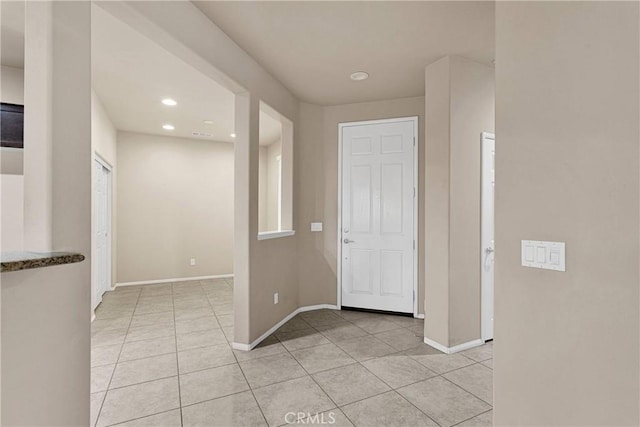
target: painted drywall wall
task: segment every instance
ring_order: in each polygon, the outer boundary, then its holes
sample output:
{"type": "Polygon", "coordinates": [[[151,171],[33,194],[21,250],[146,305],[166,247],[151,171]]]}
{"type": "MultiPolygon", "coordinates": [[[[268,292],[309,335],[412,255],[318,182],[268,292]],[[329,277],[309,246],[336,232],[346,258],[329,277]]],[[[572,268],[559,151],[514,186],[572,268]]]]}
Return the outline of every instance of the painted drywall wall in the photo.
{"type": "Polygon", "coordinates": [[[24,105],[24,69],[2,65],[0,68],[0,96],[1,102],[22,105],[24,105]]]}
{"type": "Polygon", "coordinates": [[[116,251],[118,260],[117,283],[229,274],[233,274],[233,145],[229,143],[148,135],[126,132],[118,132],[117,154],[118,176],[117,186],[118,238],[116,251]],[[196,258],[196,266],[190,266],[190,258],[196,258]]]}
{"type": "MultiPolygon", "coordinates": [[[[24,190],[23,167],[23,149],[2,147],[0,154],[1,165],[0,170],[1,174],[0,181],[2,196],[2,231],[1,246],[3,251],[15,251],[23,249],[24,229],[24,190]]],[[[24,69],[2,66],[0,72],[0,102],[24,105],[24,69]]]]}
{"type": "Polygon", "coordinates": [[[111,166],[115,168],[117,155],[117,131],[96,92],[92,88],[92,144],[93,150],[100,158],[111,166]]]}
{"type": "MultiPolygon", "coordinates": [[[[92,150],[94,158],[98,158],[111,167],[111,225],[110,229],[112,254],[111,259],[111,287],[115,286],[117,273],[117,258],[115,255],[115,248],[117,248],[117,209],[115,209],[117,197],[117,168],[116,164],[117,140],[117,131],[113,125],[101,101],[95,91],[92,88],[91,97],[91,132],[92,150]]],[[[92,248],[95,248],[95,232],[92,232],[92,248]]],[[[95,165],[92,165],[92,184],[94,181],[95,165]]],[[[94,215],[92,210],[92,229],[94,226],[93,221],[94,215]]],[[[92,296],[94,287],[92,273],[92,296]]],[[[93,205],[91,209],[96,209],[93,205]]]]}
{"type": "Polygon", "coordinates": [[[36,7],[30,8],[29,3],[25,3],[25,28],[24,89],[25,111],[24,138],[28,145],[37,140],[37,150],[24,149],[24,245],[32,250],[47,251],[53,248],[52,236],[53,219],[52,215],[53,191],[51,184],[53,173],[53,144],[52,137],[54,124],[52,106],[52,92],[54,85],[51,79],[53,63],[53,41],[50,36],[52,23],[48,16],[50,10],[36,7]]]}
{"type": "Polygon", "coordinates": [[[23,244],[23,208],[24,190],[23,186],[24,182],[22,175],[3,174],[0,179],[2,207],[1,218],[1,245],[2,251],[19,251],[24,249],[23,244]]]}
{"type": "Polygon", "coordinates": [[[496,2],[496,270],[495,277],[494,422],[496,426],[541,425],[551,426],[586,425],[640,425],[639,362],[639,167],[640,19],[638,2],[496,2]],[[520,243],[522,239],[566,241],[566,273],[520,267],[520,243]]]}
{"type": "MultiPolygon", "coordinates": [[[[52,213],[51,241],[55,250],[79,252],[88,258],[80,263],[2,274],[1,329],[1,389],[2,425],[89,425],[90,363],[90,317],[88,308],[90,303],[91,215],[91,144],[90,113],[91,109],[90,4],[83,2],[26,2],[27,39],[34,11],[50,23],[37,29],[50,28],[51,32],[42,36],[52,44],[51,66],[39,69],[43,77],[52,83],[49,104],[53,127],[47,127],[54,149],[51,163],[52,213]]],[[[29,146],[39,150],[40,140],[33,140],[29,146]]]]}
{"type": "Polygon", "coordinates": [[[24,154],[23,149],[14,148],[10,147],[2,147],[0,150],[0,159],[1,161],[0,170],[2,174],[15,175],[24,175],[24,170],[23,162],[24,154]]]}
{"type": "Polygon", "coordinates": [[[449,146],[451,133],[450,116],[451,95],[450,88],[450,57],[446,57],[426,67],[425,98],[425,108],[427,120],[425,124],[426,144],[425,148],[426,178],[424,187],[425,197],[426,224],[425,229],[426,242],[424,255],[426,268],[425,293],[425,336],[448,347],[450,341],[449,326],[449,234],[450,154],[449,146]]]}
{"type": "Polygon", "coordinates": [[[236,94],[235,183],[234,289],[235,341],[244,344],[252,342],[295,309],[298,289],[295,262],[297,237],[258,241],[258,157],[258,126],[259,104],[261,99],[291,121],[295,130],[297,126],[298,100],[284,87],[190,2],[102,2],[100,6],[131,25],[148,37],[161,43],[163,47],[209,76],[224,84],[236,94]],[[280,304],[273,305],[273,293],[277,290],[280,294],[280,304]]]}
{"type": "Polygon", "coordinates": [[[259,232],[278,231],[278,184],[280,173],[280,159],[282,148],[282,140],[277,140],[268,145],[260,146],[259,155],[259,180],[259,232]]]}
{"type": "Polygon", "coordinates": [[[461,57],[445,57],[426,68],[426,157],[427,167],[425,207],[427,212],[426,289],[426,307],[425,336],[448,348],[480,338],[480,293],[481,249],[480,244],[481,132],[494,132],[495,90],[494,69],[461,57]]]}
{"type": "MultiPolygon", "coordinates": [[[[300,288],[299,305],[337,304],[337,295],[338,181],[338,124],[344,122],[415,116],[419,117],[419,132],[418,151],[423,154],[424,146],[424,138],[422,130],[424,121],[424,97],[414,97],[357,104],[323,107],[301,103],[300,110],[300,128],[296,141],[295,200],[298,242],[298,280],[300,288]],[[323,232],[314,233],[310,232],[310,222],[323,222],[323,232]]],[[[424,262],[419,260],[419,312],[423,314],[424,262]]],[[[419,155],[419,182],[424,182],[424,156],[419,155]]],[[[424,228],[419,225],[418,235],[419,239],[418,244],[421,251],[424,247],[424,228]]],[[[424,210],[420,203],[418,224],[424,224],[424,210]]]]}
{"type": "Polygon", "coordinates": [[[268,230],[267,224],[268,222],[266,205],[267,207],[268,185],[268,181],[267,146],[259,146],[259,200],[258,202],[259,206],[258,231],[263,232],[268,230]]]}
{"type": "Polygon", "coordinates": [[[266,178],[268,183],[266,203],[267,217],[267,230],[279,230],[278,217],[278,213],[279,209],[278,202],[280,167],[280,160],[282,149],[282,141],[279,140],[274,142],[267,147],[267,155],[266,164],[268,169],[266,178]]]}

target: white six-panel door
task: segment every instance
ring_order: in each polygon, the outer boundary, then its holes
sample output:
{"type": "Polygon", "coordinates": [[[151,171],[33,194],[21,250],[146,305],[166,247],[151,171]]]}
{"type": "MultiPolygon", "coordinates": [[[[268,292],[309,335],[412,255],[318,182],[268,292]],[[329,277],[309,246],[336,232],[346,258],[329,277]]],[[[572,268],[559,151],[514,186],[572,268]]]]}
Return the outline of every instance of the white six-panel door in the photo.
{"type": "Polygon", "coordinates": [[[110,288],[109,281],[111,264],[110,257],[109,241],[110,237],[110,171],[100,162],[96,160],[94,163],[95,170],[94,177],[94,225],[95,245],[93,259],[93,289],[94,293],[93,298],[93,307],[95,308],[100,302],[104,293],[110,288]]]}
{"type": "Polygon", "coordinates": [[[494,212],[495,188],[495,135],[488,133],[482,133],[481,137],[482,151],[482,172],[481,195],[481,306],[481,338],[486,341],[493,338],[494,310],[494,229],[495,225],[494,212]]]}
{"type": "Polygon", "coordinates": [[[399,312],[414,313],[414,281],[415,277],[414,242],[414,212],[415,202],[414,177],[415,159],[414,148],[417,125],[417,118],[410,118],[340,125],[342,162],[341,177],[341,229],[340,238],[341,260],[341,305],[345,306],[399,312]]]}

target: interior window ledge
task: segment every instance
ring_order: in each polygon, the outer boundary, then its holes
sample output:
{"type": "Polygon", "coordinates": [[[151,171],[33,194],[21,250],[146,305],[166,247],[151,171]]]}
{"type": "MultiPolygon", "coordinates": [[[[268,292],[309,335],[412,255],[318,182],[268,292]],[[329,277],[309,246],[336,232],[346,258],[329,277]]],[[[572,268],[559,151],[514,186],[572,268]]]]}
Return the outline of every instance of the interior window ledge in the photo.
{"type": "Polygon", "coordinates": [[[262,232],[258,233],[258,237],[257,235],[258,240],[266,240],[271,239],[282,238],[291,236],[295,235],[295,230],[287,230],[285,231],[274,231],[262,232]]]}

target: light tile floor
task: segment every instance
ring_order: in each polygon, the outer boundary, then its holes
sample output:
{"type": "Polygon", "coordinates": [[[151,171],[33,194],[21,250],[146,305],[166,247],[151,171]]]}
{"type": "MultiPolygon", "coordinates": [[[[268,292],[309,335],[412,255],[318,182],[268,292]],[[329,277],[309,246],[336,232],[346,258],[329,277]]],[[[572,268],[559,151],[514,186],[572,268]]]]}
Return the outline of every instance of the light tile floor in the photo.
{"type": "Polygon", "coordinates": [[[320,310],[302,313],[292,319],[254,350],[247,352],[231,350],[233,331],[233,281],[219,279],[121,288],[105,295],[92,326],[92,355],[91,408],[92,426],[278,426],[299,420],[300,424],[325,424],[339,426],[490,426],[492,422],[492,343],[452,355],[445,355],[423,343],[423,321],[411,318],[351,311],[320,310]]]}

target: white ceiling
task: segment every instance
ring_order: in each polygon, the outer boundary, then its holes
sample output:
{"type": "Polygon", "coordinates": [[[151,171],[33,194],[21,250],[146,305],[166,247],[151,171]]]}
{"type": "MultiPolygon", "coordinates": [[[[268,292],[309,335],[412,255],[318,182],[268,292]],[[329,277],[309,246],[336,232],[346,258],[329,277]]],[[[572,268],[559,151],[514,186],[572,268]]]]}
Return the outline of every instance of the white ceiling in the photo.
{"type": "Polygon", "coordinates": [[[0,1],[1,30],[0,63],[5,66],[20,68],[24,68],[24,24],[25,14],[24,1],[0,1]]]}
{"type": "Polygon", "coordinates": [[[457,1],[387,2],[354,1],[350,2],[270,2],[195,1],[196,6],[228,35],[302,100],[327,105],[424,95],[424,70],[427,65],[446,55],[459,55],[490,65],[494,57],[494,3],[490,1],[461,2],[457,1]],[[371,76],[367,81],[353,82],[349,77],[354,71],[367,71],[371,76]]]}
{"type": "Polygon", "coordinates": [[[229,91],[128,26],[97,6],[93,6],[92,25],[92,70],[93,86],[115,127],[120,130],[151,134],[193,138],[192,131],[211,135],[194,138],[221,141],[234,142],[230,134],[234,132],[234,95],[229,91]],[[162,98],[171,98],[177,101],[178,105],[171,107],[161,104],[162,98]],[[168,131],[161,128],[166,123],[174,125],[176,130],[168,131]],[[203,124],[203,120],[213,120],[212,125],[203,124]]]}

